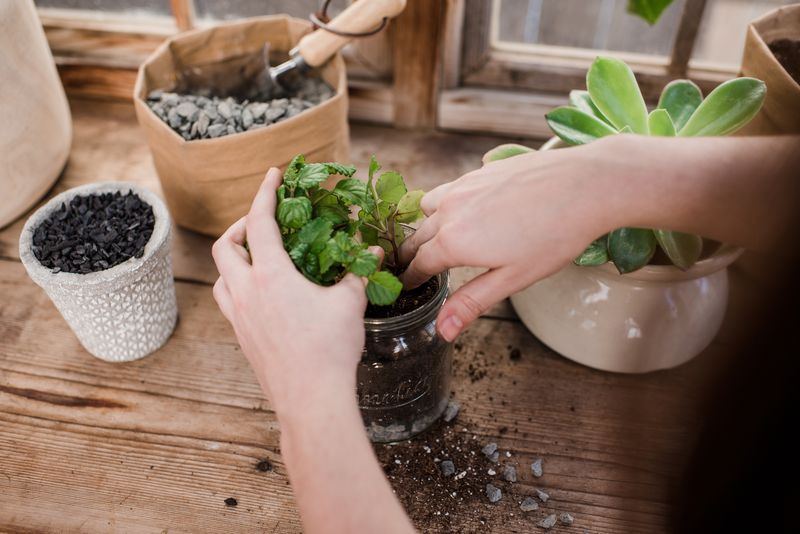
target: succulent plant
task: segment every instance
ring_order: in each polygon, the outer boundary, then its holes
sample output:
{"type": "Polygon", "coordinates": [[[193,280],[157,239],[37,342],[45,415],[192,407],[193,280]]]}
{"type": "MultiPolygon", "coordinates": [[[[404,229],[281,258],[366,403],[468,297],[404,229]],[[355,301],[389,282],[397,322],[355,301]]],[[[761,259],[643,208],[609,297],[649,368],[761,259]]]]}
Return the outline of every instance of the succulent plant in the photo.
{"type": "MultiPolygon", "coordinates": [[[[761,108],[766,92],[764,81],[744,77],[725,81],[704,98],[700,89],[690,80],[674,80],[664,87],[656,108],[649,113],[632,70],[621,60],[608,57],[597,57],[587,73],[587,91],[573,90],[570,94],[570,105],[557,108],[545,115],[548,125],[559,138],[570,145],[586,144],[605,136],[628,133],[665,137],[720,136],[734,132],[751,120],[761,108]]],[[[632,272],[649,263],[659,246],[674,265],[681,269],[689,269],[699,258],[704,247],[701,236],[660,229],[620,228],[594,241],[574,262],[579,265],[599,265],[611,260],[620,273],[632,272]]],[[[533,150],[519,145],[501,145],[484,155],[484,163],[533,150]]]]}

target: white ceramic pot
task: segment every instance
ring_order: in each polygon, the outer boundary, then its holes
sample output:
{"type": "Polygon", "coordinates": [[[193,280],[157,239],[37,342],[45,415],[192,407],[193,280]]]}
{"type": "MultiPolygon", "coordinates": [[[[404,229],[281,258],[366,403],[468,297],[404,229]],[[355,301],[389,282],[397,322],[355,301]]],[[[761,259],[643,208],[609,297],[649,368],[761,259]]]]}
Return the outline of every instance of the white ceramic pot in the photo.
{"type": "MultiPolygon", "coordinates": [[[[614,372],[641,373],[678,366],[694,357],[710,344],[722,324],[728,300],[728,283],[727,268],[741,253],[742,249],[723,245],[716,253],[698,262],[686,272],[673,266],[649,265],[632,273],[620,275],[611,263],[593,267],[582,267],[571,264],[555,274],[512,296],[511,301],[519,317],[535,336],[559,354],[587,366],[614,372]]],[[[558,140],[550,140],[541,149],[559,148],[558,140]]]]}
{"type": "Polygon", "coordinates": [[[33,206],[51,187],[61,172],[68,158],[72,135],[70,111],[48,43],[36,12],[33,0],[0,1],[0,108],[2,123],[0,130],[0,228],[13,221],[33,206]]]}
{"type": "Polygon", "coordinates": [[[119,182],[105,182],[76,187],[56,196],[34,213],[25,224],[20,239],[20,257],[30,277],[44,289],[87,351],[102,360],[114,362],[132,361],[144,357],[162,346],[172,333],[178,317],[170,252],[171,221],[166,206],[158,196],[136,185],[119,182]],[[33,234],[38,225],[64,203],[76,196],[118,191],[125,193],[132,191],[153,207],[155,218],[154,229],[141,258],[132,258],[106,270],[85,274],[53,272],[38,261],[31,249],[33,234]]]}

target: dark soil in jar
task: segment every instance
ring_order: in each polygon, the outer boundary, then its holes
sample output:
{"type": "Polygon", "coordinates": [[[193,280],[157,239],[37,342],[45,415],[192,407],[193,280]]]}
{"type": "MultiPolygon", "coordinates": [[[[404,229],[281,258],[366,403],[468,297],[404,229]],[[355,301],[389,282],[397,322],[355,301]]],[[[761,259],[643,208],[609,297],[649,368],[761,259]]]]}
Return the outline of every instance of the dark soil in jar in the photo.
{"type": "Polygon", "coordinates": [[[64,272],[84,274],[108,269],[132,258],[143,257],[145,247],[154,230],[155,216],[152,207],[130,190],[126,195],[118,192],[76,196],[53,212],[33,230],[31,251],[40,263],[54,272],[64,272]]]}
{"type": "Polygon", "coordinates": [[[434,277],[429,280],[415,289],[408,291],[403,291],[398,298],[392,305],[386,306],[378,306],[368,305],[366,312],[365,317],[371,319],[378,319],[396,317],[413,311],[421,307],[434,298],[439,289],[439,281],[438,277],[434,277]]]}
{"type": "Polygon", "coordinates": [[[778,61],[795,81],[800,85],[800,40],[784,39],[779,39],[769,43],[769,48],[778,61]]]}

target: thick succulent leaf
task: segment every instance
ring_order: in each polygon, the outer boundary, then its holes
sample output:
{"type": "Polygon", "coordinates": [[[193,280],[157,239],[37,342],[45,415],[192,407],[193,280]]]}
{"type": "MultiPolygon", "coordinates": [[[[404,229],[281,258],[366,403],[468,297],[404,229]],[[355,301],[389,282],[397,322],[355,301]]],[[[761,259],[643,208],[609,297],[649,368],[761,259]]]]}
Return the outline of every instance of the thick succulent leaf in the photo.
{"type": "Polygon", "coordinates": [[[703,241],[701,237],[696,235],[663,230],[654,230],[654,234],[660,247],[669,258],[675,266],[683,270],[689,269],[699,259],[703,249],[703,241]]]}
{"type": "Polygon", "coordinates": [[[608,124],[611,124],[608,120],[597,107],[592,100],[588,91],[582,90],[572,90],[569,94],[570,105],[608,124]]]}
{"type": "Polygon", "coordinates": [[[594,117],[577,109],[565,106],[557,108],[546,114],[546,121],[555,134],[564,141],[572,145],[586,144],[599,138],[618,133],[614,128],[594,117]]]}
{"type": "Polygon", "coordinates": [[[658,20],[666,8],[671,4],[673,0],[629,0],[628,3],[627,9],[629,13],[639,16],[651,25],[654,25],[658,20]]]}
{"type": "Polygon", "coordinates": [[[402,176],[399,173],[392,171],[381,174],[376,183],[376,190],[380,199],[385,202],[395,204],[406,194],[407,190],[402,176]]]}
{"type": "Polygon", "coordinates": [[[632,134],[633,132],[629,125],[624,127],[625,128],[620,129],[618,133],[621,134],[632,134]]]}
{"type": "Polygon", "coordinates": [[[299,197],[295,198],[286,198],[279,203],[277,209],[276,217],[280,225],[290,228],[297,229],[301,228],[311,219],[312,211],[312,207],[310,199],[306,197],[299,197]]]}
{"type": "Polygon", "coordinates": [[[415,190],[407,193],[402,197],[398,203],[396,217],[396,222],[407,223],[411,223],[421,219],[424,215],[420,207],[420,203],[424,195],[424,191],[420,190],[415,190]]]}
{"type": "Polygon", "coordinates": [[[766,85],[758,79],[744,77],[726,81],[711,92],[693,113],[683,128],[678,132],[678,136],[719,136],[731,133],[742,127],[756,115],[762,106],[766,93],[766,85]]]}
{"type": "Polygon", "coordinates": [[[374,305],[388,305],[393,303],[397,298],[402,290],[402,284],[399,279],[387,271],[379,271],[369,275],[366,291],[369,302],[374,305]]]}
{"type": "Polygon", "coordinates": [[[652,230],[636,228],[621,228],[610,233],[608,237],[608,252],[618,271],[622,274],[637,270],[646,265],[654,255],[656,248],[656,239],[652,230]]]}
{"type": "Polygon", "coordinates": [[[677,132],[682,128],[703,100],[702,92],[698,86],[689,80],[680,79],[672,81],[665,86],[661,93],[657,108],[664,109],[669,113],[677,132]]]}
{"type": "Polygon", "coordinates": [[[607,248],[607,236],[604,236],[594,241],[585,249],[583,253],[574,260],[574,264],[581,266],[591,266],[605,264],[609,259],[607,248]]]}
{"type": "Polygon", "coordinates": [[[671,137],[676,135],[675,127],[669,114],[665,109],[655,109],[648,115],[648,123],[650,135],[655,136],[664,136],[671,137]]]}
{"type": "Polygon", "coordinates": [[[625,125],[630,126],[634,133],[644,134],[648,133],[647,119],[648,115],[645,103],[632,70],[622,61],[614,58],[599,56],[593,62],[587,74],[587,88],[593,102],[600,111],[617,130],[622,129],[625,125]]]}
{"type": "Polygon", "coordinates": [[[511,144],[502,144],[486,152],[482,158],[482,162],[484,165],[491,162],[506,159],[515,156],[535,151],[534,149],[518,144],[509,143],[511,144]]]}

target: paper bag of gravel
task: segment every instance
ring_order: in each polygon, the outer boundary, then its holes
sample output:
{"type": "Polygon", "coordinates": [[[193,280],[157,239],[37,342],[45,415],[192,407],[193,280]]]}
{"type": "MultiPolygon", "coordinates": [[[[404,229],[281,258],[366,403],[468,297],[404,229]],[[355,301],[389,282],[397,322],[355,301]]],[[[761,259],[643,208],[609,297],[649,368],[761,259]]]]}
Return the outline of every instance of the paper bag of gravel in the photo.
{"type": "Polygon", "coordinates": [[[753,77],[763,80],[767,87],[767,93],[761,111],[747,125],[737,132],[737,135],[761,135],[800,134],[800,86],[780,63],[768,46],[778,40],[800,41],[800,4],[776,8],[753,22],[748,27],[740,75],[753,77]]]}
{"type": "Polygon", "coordinates": [[[332,97],[290,118],[256,129],[215,138],[187,141],[177,133],[147,105],[146,98],[156,89],[172,90],[177,82],[176,66],[202,65],[261,50],[268,40],[271,52],[288,52],[311,27],[309,22],[285,16],[267,16],[218,25],[211,28],[183,33],[164,42],[140,67],[134,91],[134,99],[137,116],[151,150],[167,203],[177,224],[192,230],[214,236],[221,235],[227,227],[245,214],[267,170],[273,166],[284,168],[296,154],[303,153],[309,161],[349,161],[349,130],[347,120],[347,86],[344,62],[339,53],[320,70],[319,75],[336,92],[332,97]]]}

